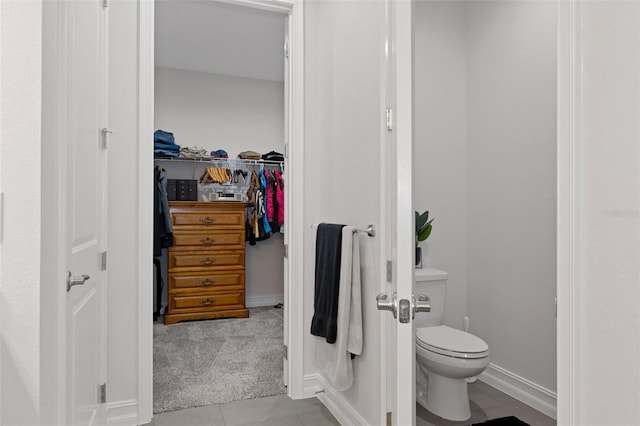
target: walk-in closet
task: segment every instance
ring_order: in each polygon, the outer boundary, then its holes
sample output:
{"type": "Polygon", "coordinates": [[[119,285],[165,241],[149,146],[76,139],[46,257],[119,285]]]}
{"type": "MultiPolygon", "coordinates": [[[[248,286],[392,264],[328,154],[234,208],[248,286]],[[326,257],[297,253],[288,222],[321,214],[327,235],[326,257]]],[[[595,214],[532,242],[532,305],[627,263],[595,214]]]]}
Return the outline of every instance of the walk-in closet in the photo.
{"type": "Polygon", "coordinates": [[[245,6],[214,1],[157,1],[155,5],[155,69],[154,136],[155,188],[154,241],[154,304],[154,413],[286,393],[283,379],[284,337],[284,234],[286,229],[284,203],[288,183],[285,162],[285,15],[245,6]]]}

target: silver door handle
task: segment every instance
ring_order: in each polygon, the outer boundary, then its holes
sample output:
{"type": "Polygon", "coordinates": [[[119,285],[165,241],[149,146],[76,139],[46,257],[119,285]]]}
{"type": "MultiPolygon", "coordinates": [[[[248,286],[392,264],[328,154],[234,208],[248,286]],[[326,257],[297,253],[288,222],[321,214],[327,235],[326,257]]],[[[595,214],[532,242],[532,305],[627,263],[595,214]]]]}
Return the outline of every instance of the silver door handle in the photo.
{"type": "Polygon", "coordinates": [[[78,276],[73,276],[69,270],[67,273],[67,292],[69,292],[71,288],[72,287],[78,285],[83,285],[86,281],[90,279],[89,275],[85,274],[78,276]]]}
{"type": "Polygon", "coordinates": [[[415,318],[415,312],[431,312],[431,306],[430,299],[427,295],[420,294],[419,295],[412,297],[413,311],[412,318],[415,318]]]}
{"type": "Polygon", "coordinates": [[[392,311],[394,318],[397,318],[397,300],[395,292],[393,296],[390,300],[386,293],[381,293],[376,296],[377,308],[379,310],[383,310],[392,311]]]}

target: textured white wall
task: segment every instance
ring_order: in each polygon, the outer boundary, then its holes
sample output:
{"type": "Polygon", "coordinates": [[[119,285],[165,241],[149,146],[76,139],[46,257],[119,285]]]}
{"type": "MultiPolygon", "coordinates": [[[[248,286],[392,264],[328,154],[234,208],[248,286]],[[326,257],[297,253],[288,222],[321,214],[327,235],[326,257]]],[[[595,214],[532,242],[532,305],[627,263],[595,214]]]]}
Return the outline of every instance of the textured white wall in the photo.
{"type": "MultiPolygon", "coordinates": [[[[309,333],[313,312],[315,249],[315,225],[321,222],[345,223],[360,226],[380,223],[379,159],[379,146],[381,119],[380,92],[381,8],[371,2],[322,2],[305,3],[305,210],[304,217],[305,247],[304,284],[305,374],[312,374],[317,370],[312,361],[313,337],[309,333]]],[[[362,289],[364,336],[363,354],[354,360],[354,386],[341,395],[368,424],[379,424],[380,376],[383,372],[379,355],[381,322],[374,301],[380,286],[379,266],[380,250],[377,239],[361,234],[362,289]]]]}
{"type": "Polygon", "coordinates": [[[581,343],[579,353],[580,425],[640,425],[640,136],[639,118],[640,114],[640,50],[640,2],[606,2],[582,3],[582,30],[580,37],[582,56],[582,136],[580,140],[581,196],[580,258],[582,323],[579,332],[581,343]]]}
{"type": "Polygon", "coordinates": [[[492,363],[552,391],[556,390],[556,328],[554,300],[556,289],[556,3],[525,1],[468,2],[468,91],[467,208],[468,308],[472,332],[486,341],[490,347],[492,363]]]}
{"type": "Polygon", "coordinates": [[[2,1],[0,6],[0,189],[4,194],[3,237],[0,248],[0,424],[29,425],[39,423],[40,388],[40,286],[41,178],[40,167],[41,139],[42,23],[42,2],[8,2],[2,1]]]}
{"type": "MultiPolygon", "coordinates": [[[[174,133],[178,145],[198,145],[206,148],[209,152],[216,149],[225,149],[231,158],[235,158],[239,152],[250,149],[262,154],[274,150],[284,154],[284,86],[282,82],[278,82],[156,67],[155,96],[155,127],[174,133]]],[[[284,289],[284,271],[283,267],[284,243],[282,234],[274,234],[270,239],[259,242],[254,246],[247,245],[246,260],[246,299],[249,306],[269,305],[283,301],[284,289]]],[[[190,165],[173,165],[166,162],[161,165],[167,169],[169,178],[199,178],[203,168],[190,165]]],[[[285,191],[287,186],[285,175],[285,191]]]]}
{"type": "Polygon", "coordinates": [[[197,145],[211,150],[222,149],[226,150],[231,158],[235,158],[240,151],[253,150],[262,154],[273,150],[283,153],[284,147],[284,87],[282,82],[269,81],[157,67],[155,78],[155,127],[174,133],[178,145],[197,145]]]}
{"type": "Polygon", "coordinates": [[[555,323],[553,299],[555,294],[555,5],[551,3],[527,2],[469,2],[417,1],[415,11],[415,117],[414,203],[417,209],[428,208],[435,220],[425,257],[426,264],[449,271],[445,323],[461,329],[465,313],[470,315],[472,331],[488,342],[492,353],[492,362],[551,390],[555,389],[555,323]],[[530,300],[547,300],[542,308],[530,300]],[[522,329],[528,330],[524,344],[522,329]]]}
{"type": "Polygon", "coordinates": [[[423,264],[445,270],[449,273],[444,322],[449,325],[461,329],[466,311],[466,288],[467,284],[466,259],[466,220],[467,80],[466,6],[464,2],[426,1],[416,1],[414,24],[415,28],[414,137],[414,182],[413,202],[416,210],[430,210],[430,217],[435,218],[433,232],[429,239],[421,244],[423,248],[423,264]]]}

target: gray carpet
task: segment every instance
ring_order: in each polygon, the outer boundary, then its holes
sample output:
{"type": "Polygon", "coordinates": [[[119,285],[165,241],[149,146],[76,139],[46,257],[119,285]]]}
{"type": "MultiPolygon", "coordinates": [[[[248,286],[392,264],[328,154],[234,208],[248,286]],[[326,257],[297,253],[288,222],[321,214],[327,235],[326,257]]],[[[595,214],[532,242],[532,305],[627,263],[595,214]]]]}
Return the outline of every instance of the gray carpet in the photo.
{"type": "Polygon", "coordinates": [[[172,325],[154,324],[154,413],[158,413],[194,407],[281,394],[285,393],[283,382],[283,309],[265,308],[251,308],[249,319],[226,319],[184,322],[172,325]]]}

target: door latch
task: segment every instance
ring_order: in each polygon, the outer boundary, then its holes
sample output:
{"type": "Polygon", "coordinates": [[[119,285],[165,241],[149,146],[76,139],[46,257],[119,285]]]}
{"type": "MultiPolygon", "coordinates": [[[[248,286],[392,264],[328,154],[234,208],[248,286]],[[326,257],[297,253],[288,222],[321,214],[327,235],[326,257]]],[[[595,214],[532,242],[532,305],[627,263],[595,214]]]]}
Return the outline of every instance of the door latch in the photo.
{"type": "Polygon", "coordinates": [[[377,306],[378,310],[383,310],[392,311],[394,318],[397,318],[397,300],[395,292],[390,300],[386,293],[381,293],[376,296],[377,306]]]}
{"type": "Polygon", "coordinates": [[[429,297],[420,293],[417,297],[413,296],[412,299],[413,309],[412,318],[415,318],[415,312],[431,312],[431,305],[429,297]]]}
{"type": "Polygon", "coordinates": [[[78,285],[83,285],[90,277],[89,275],[85,274],[78,276],[73,276],[69,270],[67,273],[67,282],[66,280],[67,288],[67,292],[69,292],[71,288],[72,287],[78,285]]]}
{"type": "Polygon", "coordinates": [[[412,295],[411,301],[405,299],[397,300],[397,295],[395,292],[390,300],[386,293],[379,293],[376,298],[378,310],[387,310],[393,313],[394,318],[399,318],[400,323],[409,323],[411,319],[415,319],[415,312],[430,312],[431,308],[431,305],[429,297],[421,294],[416,297],[412,295]]]}

